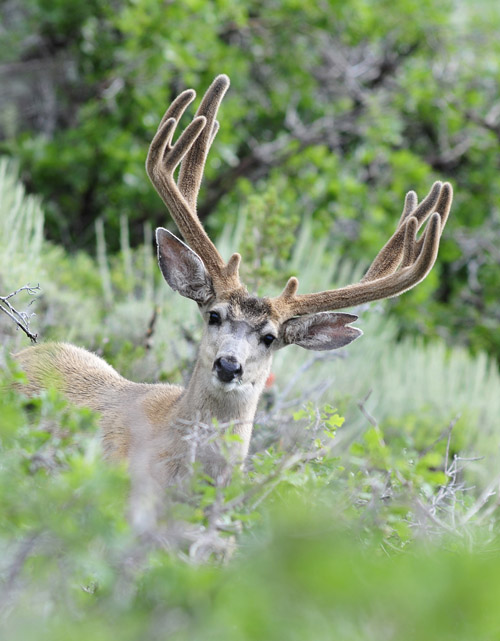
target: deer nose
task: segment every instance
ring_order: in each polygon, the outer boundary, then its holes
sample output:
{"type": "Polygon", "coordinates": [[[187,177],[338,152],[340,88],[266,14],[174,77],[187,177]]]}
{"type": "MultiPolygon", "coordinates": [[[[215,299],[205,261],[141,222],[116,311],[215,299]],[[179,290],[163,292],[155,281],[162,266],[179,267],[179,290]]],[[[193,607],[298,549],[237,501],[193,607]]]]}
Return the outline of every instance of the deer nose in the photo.
{"type": "Polygon", "coordinates": [[[234,358],[230,357],[227,358],[221,357],[214,362],[214,368],[217,375],[219,379],[223,382],[230,382],[242,374],[242,368],[240,364],[234,358]]]}

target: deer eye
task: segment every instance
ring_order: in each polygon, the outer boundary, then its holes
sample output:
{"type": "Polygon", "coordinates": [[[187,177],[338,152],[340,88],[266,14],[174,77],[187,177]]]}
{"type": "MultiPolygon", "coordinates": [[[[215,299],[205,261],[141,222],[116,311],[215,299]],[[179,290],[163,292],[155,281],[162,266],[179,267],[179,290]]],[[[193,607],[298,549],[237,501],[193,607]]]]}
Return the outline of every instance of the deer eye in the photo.
{"type": "Polygon", "coordinates": [[[213,311],[209,313],[209,325],[220,325],[221,323],[221,317],[219,313],[214,311],[213,311]]]}
{"type": "Polygon", "coordinates": [[[271,334],[266,334],[268,335],[264,335],[261,339],[265,346],[268,347],[274,342],[276,338],[275,336],[271,334]]]}

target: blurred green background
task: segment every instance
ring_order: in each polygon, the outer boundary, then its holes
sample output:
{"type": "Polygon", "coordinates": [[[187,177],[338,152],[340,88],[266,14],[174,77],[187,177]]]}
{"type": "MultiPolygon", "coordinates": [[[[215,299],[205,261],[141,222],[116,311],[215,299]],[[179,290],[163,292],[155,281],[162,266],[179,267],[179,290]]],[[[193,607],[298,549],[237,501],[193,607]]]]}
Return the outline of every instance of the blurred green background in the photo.
{"type": "Polygon", "coordinates": [[[101,462],[93,416],[67,407],[54,390],[31,402],[10,388],[20,376],[8,355],[28,343],[5,314],[1,314],[0,447],[0,609],[2,638],[22,639],[371,639],[500,639],[498,532],[500,301],[500,5],[492,0],[329,0],[323,2],[215,0],[2,0],[0,14],[0,297],[30,283],[42,286],[32,306],[27,291],[9,300],[28,314],[41,340],[69,340],[96,351],[132,380],[185,382],[195,357],[200,324],[193,304],[169,292],[155,265],[152,228],[173,223],[143,169],[148,146],[167,104],[181,91],[192,86],[200,96],[219,72],[229,74],[232,84],[220,110],[221,127],[207,162],[198,213],[225,256],[238,249],[244,254],[246,283],[263,295],[277,292],[291,273],[300,276],[301,291],[315,291],[357,280],[395,227],[408,189],[424,197],[434,180],[450,180],[456,194],[435,267],[424,283],[398,299],[357,309],[365,336],[340,354],[313,356],[293,347],[275,359],[276,383],[267,391],[258,415],[248,471],[222,492],[195,478],[191,499],[183,503],[170,496],[160,529],[146,542],[131,531],[126,521],[127,473],[101,462]]]}
{"type": "Polygon", "coordinates": [[[500,355],[498,287],[500,264],[496,239],[499,229],[498,153],[500,132],[498,6],[490,0],[396,0],[302,3],[294,1],[121,1],[7,0],[2,3],[0,66],[0,151],[19,160],[24,185],[44,199],[47,236],[69,249],[95,250],[95,219],[103,218],[110,251],[119,249],[120,217],[127,217],[132,246],[142,242],[144,222],[155,226],[168,222],[168,213],[145,177],[144,162],[148,144],[167,105],[178,92],[192,86],[201,94],[217,73],[228,73],[233,84],[221,110],[221,129],[207,167],[199,211],[208,228],[215,233],[237,218],[248,193],[275,191],[283,214],[312,222],[314,238],[328,236],[331,248],[356,261],[368,262],[392,230],[407,190],[414,188],[422,198],[435,178],[452,180],[456,193],[453,215],[441,248],[439,265],[427,283],[395,305],[403,330],[439,336],[500,355]]]}

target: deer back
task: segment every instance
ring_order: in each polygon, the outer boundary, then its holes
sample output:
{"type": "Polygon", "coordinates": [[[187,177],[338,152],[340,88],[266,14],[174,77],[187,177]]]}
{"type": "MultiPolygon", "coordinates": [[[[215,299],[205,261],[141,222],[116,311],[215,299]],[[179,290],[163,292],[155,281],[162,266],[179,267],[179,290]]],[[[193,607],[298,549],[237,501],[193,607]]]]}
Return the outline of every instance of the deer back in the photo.
{"type": "Polygon", "coordinates": [[[119,375],[117,371],[100,357],[86,350],[67,343],[47,343],[28,348],[14,355],[27,376],[27,383],[20,388],[30,396],[37,394],[42,390],[52,388],[56,389],[62,393],[68,401],[80,407],[86,407],[98,413],[105,453],[110,458],[121,458],[130,456],[131,446],[139,441],[138,432],[151,438],[158,434],[169,421],[169,416],[175,403],[182,393],[183,388],[175,385],[134,383],[119,375]]]}

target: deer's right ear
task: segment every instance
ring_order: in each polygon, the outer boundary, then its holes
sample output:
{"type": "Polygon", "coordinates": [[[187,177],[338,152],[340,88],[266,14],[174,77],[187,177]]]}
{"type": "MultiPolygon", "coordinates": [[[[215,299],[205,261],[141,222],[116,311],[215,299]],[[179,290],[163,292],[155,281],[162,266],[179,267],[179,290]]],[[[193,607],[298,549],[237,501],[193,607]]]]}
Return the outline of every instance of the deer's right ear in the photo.
{"type": "Polygon", "coordinates": [[[165,279],[172,289],[202,305],[208,303],[215,294],[212,281],[202,261],[196,253],[190,249],[187,245],[166,229],[158,227],[156,234],[159,267],[165,279]]]}

